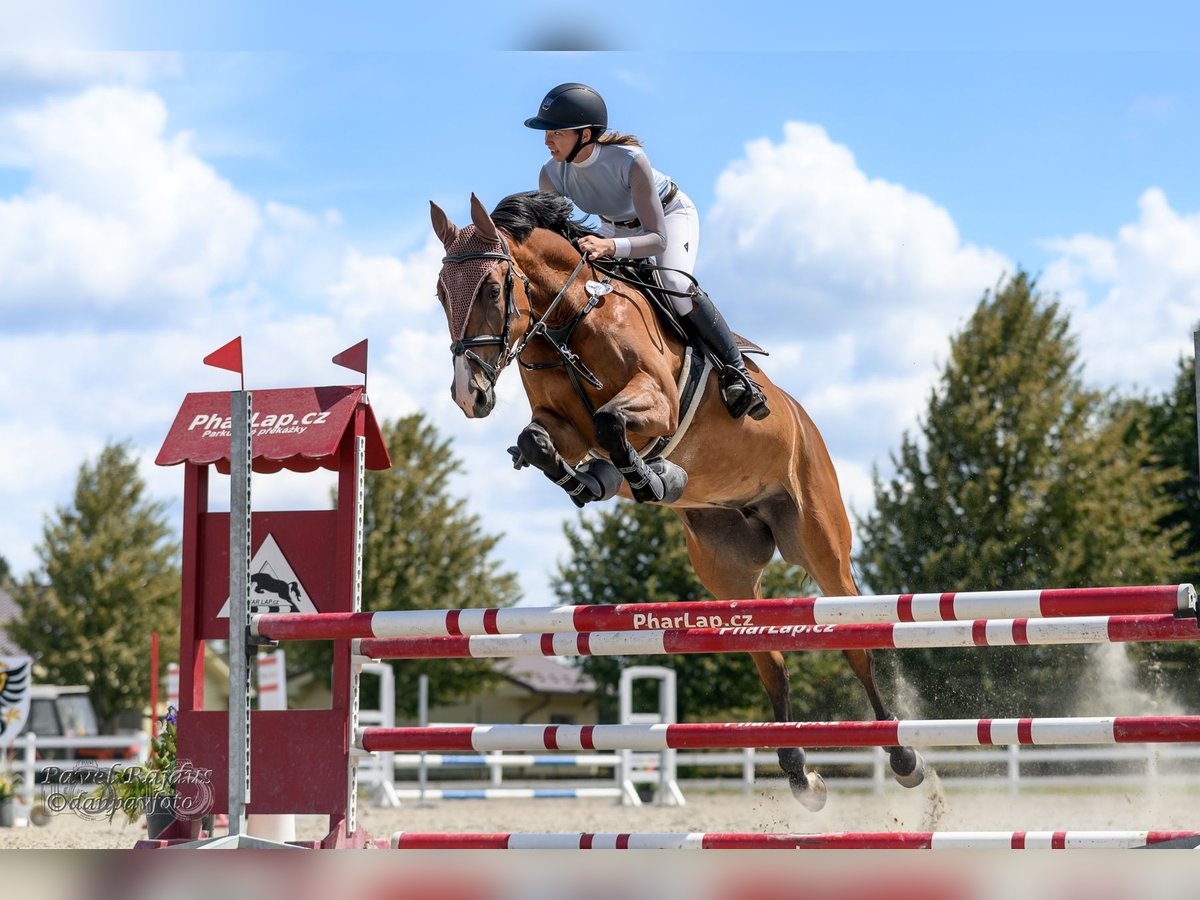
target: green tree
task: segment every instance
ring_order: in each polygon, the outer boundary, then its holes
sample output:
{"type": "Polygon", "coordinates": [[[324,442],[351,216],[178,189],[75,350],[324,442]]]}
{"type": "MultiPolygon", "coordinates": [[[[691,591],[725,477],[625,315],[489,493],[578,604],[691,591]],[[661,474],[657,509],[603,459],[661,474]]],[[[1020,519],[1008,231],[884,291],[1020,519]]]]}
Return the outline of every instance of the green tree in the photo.
{"type": "Polygon", "coordinates": [[[177,644],[180,579],[177,542],[166,522],[163,504],[151,500],[129,445],[109,444],[92,463],[84,462],[79,471],[71,505],[59,507],[44,525],[42,542],[36,549],[40,567],[18,582],[13,595],[20,613],[8,627],[10,638],[36,657],[47,681],[89,686],[100,719],[109,723],[118,712],[145,707],[150,693],[149,653],[151,633],[157,630],[168,658],[177,644]]]}
{"type": "Polygon", "coordinates": [[[1166,488],[1175,505],[1162,523],[1168,531],[1180,526],[1186,537],[1177,558],[1179,565],[1166,580],[1181,583],[1200,583],[1200,467],[1197,422],[1196,372],[1194,356],[1179,359],[1174,385],[1160,397],[1145,404],[1143,424],[1146,439],[1154,450],[1153,464],[1168,475],[1166,488]]]}
{"type": "MultiPolygon", "coordinates": [[[[1168,491],[1175,506],[1160,524],[1169,533],[1182,528],[1185,539],[1172,568],[1161,577],[1164,583],[1200,583],[1200,468],[1197,439],[1195,358],[1180,358],[1174,385],[1160,397],[1134,405],[1140,413],[1138,436],[1144,437],[1154,449],[1153,465],[1166,474],[1168,491]]],[[[1189,642],[1131,645],[1131,655],[1147,664],[1139,669],[1146,687],[1167,690],[1191,709],[1200,708],[1200,687],[1193,676],[1200,664],[1200,646],[1189,642]]]]}
{"type": "MultiPolygon", "coordinates": [[[[515,575],[502,569],[492,555],[502,535],[484,535],[478,517],[467,512],[466,502],[449,496],[449,480],[463,465],[452,454],[449,441],[439,437],[434,426],[418,413],[381,425],[393,464],[390,470],[367,473],[364,498],[363,607],[368,611],[512,606],[520,597],[515,575]]],[[[496,677],[488,660],[401,660],[394,663],[398,712],[416,715],[418,675],[429,674],[431,704],[467,696],[496,677]]],[[[302,643],[289,648],[289,663],[320,672],[329,670],[331,651],[327,643],[302,643]]]]}
{"type": "Polygon", "coordinates": [[[13,579],[11,567],[9,563],[5,557],[0,556],[0,589],[10,590],[13,584],[13,579]]]}
{"type": "MultiPolygon", "coordinates": [[[[1159,527],[1174,507],[1165,489],[1170,477],[1148,465],[1152,448],[1134,432],[1128,408],[1083,385],[1075,340],[1057,302],[1040,294],[1029,275],[1019,272],[993,292],[986,292],[963,330],[951,340],[949,359],[932,394],[917,439],[905,434],[893,462],[896,473],[885,483],[875,474],[875,511],[859,524],[863,544],[858,559],[866,583],[875,591],[897,592],[1002,589],[1155,583],[1170,570],[1181,540],[1180,530],[1159,527]]],[[[884,655],[887,669],[898,662],[927,705],[926,715],[978,716],[982,703],[991,715],[1061,715],[1085,665],[1087,650],[1080,647],[913,650],[884,655]]]]}
{"type": "MultiPolygon", "coordinates": [[[[687,555],[683,526],[671,510],[651,505],[621,502],[600,511],[581,513],[577,521],[564,526],[571,553],[550,581],[558,601],[572,605],[683,601],[712,598],[695,577],[687,555]]],[[[672,656],[582,657],[579,665],[598,683],[598,705],[603,720],[615,721],[620,670],[630,665],[662,665],[676,670],[678,714],[681,721],[770,720],[773,714],[750,657],[745,654],[681,654],[672,656]]],[[[796,718],[833,718],[833,712],[868,708],[855,679],[839,653],[810,652],[789,655],[793,704],[796,718]]],[[[775,560],[764,573],[763,589],[765,596],[804,596],[813,593],[804,569],[775,560]]]]}

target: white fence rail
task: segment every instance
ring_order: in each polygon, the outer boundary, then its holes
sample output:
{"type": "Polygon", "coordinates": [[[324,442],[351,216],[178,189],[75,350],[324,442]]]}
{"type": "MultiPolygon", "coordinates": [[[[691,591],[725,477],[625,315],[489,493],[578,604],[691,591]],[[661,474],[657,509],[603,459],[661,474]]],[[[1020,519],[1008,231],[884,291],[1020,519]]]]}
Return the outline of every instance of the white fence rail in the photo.
{"type": "MultiPolygon", "coordinates": [[[[148,734],[139,732],[135,734],[74,737],[49,737],[28,733],[18,736],[12,744],[12,770],[22,780],[18,800],[27,809],[33,806],[35,790],[42,772],[51,768],[74,772],[84,767],[110,770],[114,765],[136,765],[147,760],[151,740],[148,734]],[[121,754],[120,758],[96,758],[110,753],[121,754]],[[124,756],[130,752],[134,753],[132,757],[124,756]],[[48,753],[56,758],[45,758],[48,753]]],[[[69,789],[87,787],[72,778],[62,787],[69,789]]]]}
{"type": "MultiPolygon", "coordinates": [[[[1012,795],[1028,789],[1097,785],[1114,786],[1199,785],[1200,745],[1149,744],[1108,747],[1027,747],[1015,745],[977,750],[950,749],[921,751],[927,762],[938,769],[943,785],[1002,788],[1012,795]],[[1109,766],[1110,771],[1094,771],[1098,765],[1109,766]]],[[[411,784],[423,759],[426,771],[444,773],[446,777],[433,783],[466,787],[480,783],[463,777],[471,768],[487,772],[486,782],[490,787],[556,783],[562,772],[573,765],[584,771],[590,763],[593,781],[610,779],[600,771],[613,765],[609,758],[592,759],[580,754],[562,754],[563,765],[549,765],[544,761],[554,753],[538,754],[536,767],[530,754],[491,752],[484,754],[392,754],[397,786],[411,784]],[[555,777],[546,780],[545,773],[552,772],[555,777]]],[[[679,781],[683,788],[752,790],[782,783],[774,751],[750,750],[676,752],[676,767],[693,771],[679,781]],[[695,768],[739,768],[739,773],[697,778],[695,768]]],[[[835,778],[840,787],[881,793],[893,784],[887,754],[880,748],[809,751],[808,762],[818,768],[839,767],[849,771],[835,778]]],[[[579,771],[580,780],[588,778],[588,772],[579,771]]]]}

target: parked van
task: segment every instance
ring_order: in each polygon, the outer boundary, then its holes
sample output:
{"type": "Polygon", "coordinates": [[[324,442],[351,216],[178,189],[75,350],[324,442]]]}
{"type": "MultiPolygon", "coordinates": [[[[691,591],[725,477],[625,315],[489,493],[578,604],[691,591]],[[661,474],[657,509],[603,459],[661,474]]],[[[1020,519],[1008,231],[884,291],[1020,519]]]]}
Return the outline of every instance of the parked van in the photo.
{"type": "MultiPolygon", "coordinates": [[[[86,686],[35,685],[30,685],[30,705],[29,714],[21,734],[32,732],[40,738],[60,737],[85,738],[100,735],[98,719],[86,686]]],[[[39,757],[46,759],[132,759],[138,756],[138,746],[134,744],[128,747],[106,747],[46,748],[39,751],[39,757]]]]}

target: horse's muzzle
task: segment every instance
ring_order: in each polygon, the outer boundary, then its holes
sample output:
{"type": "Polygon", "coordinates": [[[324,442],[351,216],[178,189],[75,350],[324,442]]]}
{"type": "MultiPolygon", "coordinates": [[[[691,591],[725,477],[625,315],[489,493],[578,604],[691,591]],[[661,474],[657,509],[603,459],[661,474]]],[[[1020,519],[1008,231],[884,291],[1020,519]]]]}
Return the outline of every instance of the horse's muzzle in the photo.
{"type": "Polygon", "coordinates": [[[495,395],[494,386],[486,379],[482,377],[470,366],[465,357],[460,356],[455,358],[455,375],[451,387],[452,398],[468,418],[483,418],[490,414],[495,405],[495,395]]]}

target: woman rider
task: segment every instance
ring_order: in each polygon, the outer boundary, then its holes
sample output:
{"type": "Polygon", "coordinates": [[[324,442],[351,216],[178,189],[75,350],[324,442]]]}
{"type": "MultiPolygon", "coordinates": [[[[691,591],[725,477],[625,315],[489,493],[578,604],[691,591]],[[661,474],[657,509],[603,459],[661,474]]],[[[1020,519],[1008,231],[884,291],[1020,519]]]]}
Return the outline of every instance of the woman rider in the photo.
{"type": "Polygon", "coordinates": [[[659,275],[679,318],[703,342],[722,365],[720,380],[722,396],[733,418],[748,414],[758,420],[770,414],[764,395],[750,377],[729,327],[706,293],[687,277],[694,269],[699,240],[699,215],[692,201],[668,177],[652,168],[638,138],[607,130],[607,104],[595,90],[581,83],[564,83],[552,89],[543,100],[537,116],[525,119],[524,126],[545,132],[545,142],[551,157],[540,170],[539,189],[555,192],[570,199],[578,209],[601,218],[599,236],[584,236],[577,243],[589,259],[654,257],[661,268],[659,275]]]}

